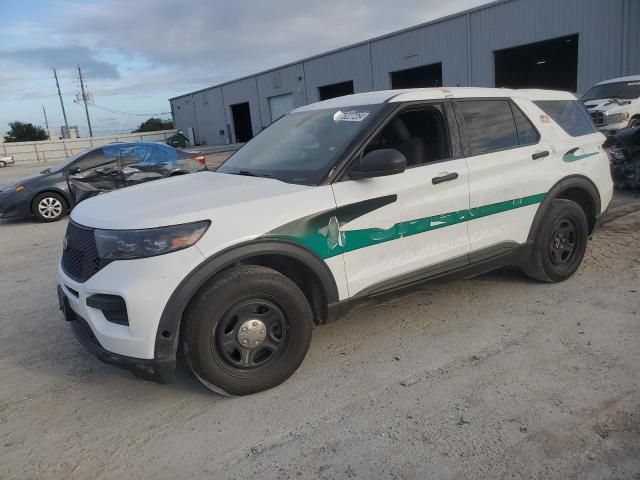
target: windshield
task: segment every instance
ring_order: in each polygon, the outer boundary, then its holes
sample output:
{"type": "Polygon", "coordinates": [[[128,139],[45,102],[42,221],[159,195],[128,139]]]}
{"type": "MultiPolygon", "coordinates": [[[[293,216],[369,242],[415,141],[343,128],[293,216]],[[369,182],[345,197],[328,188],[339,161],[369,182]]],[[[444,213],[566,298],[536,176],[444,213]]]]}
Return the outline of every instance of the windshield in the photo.
{"type": "Polygon", "coordinates": [[[381,110],[383,104],[371,105],[306,111],[288,114],[267,128],[230,157],[217,171],[222,173],[269,177],[289,183],[312,185],[317,185],[331,169],[338,157],[355,137],[360,132],[368,127],[376,113],[381,110]]]}
{"type": "Polygon", "coordinates": [[[88,149],[85,149],[61,162],[61,163],[47,169],[43,172],[52,173],[57,173],[61,171],[68,166],[73,162],[82,156],[87,153],[88,149]]]}
{"type": "Polygon", "coordinates": [[[591,88],[582,98],[583,101],[612,98],[626,100],[635,99],[640,97],[640,81],[634,81],[632,82],[621,82],[598,85],[591,88]]]}

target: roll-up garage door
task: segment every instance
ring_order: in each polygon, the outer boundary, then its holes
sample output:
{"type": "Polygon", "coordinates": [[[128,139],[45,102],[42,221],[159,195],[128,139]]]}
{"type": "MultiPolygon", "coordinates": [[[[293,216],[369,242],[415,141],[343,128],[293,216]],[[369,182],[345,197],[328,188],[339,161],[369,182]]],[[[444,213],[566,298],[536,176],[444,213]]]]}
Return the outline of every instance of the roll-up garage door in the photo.
{"type": "Polygon", "coordinates": [[[269,98],[269,103],[271,114],[271,120],[272,122],[276,120],[282,116],[293,110],[293,94],[286,94],[284,95],[274,96],[269,98]]]}

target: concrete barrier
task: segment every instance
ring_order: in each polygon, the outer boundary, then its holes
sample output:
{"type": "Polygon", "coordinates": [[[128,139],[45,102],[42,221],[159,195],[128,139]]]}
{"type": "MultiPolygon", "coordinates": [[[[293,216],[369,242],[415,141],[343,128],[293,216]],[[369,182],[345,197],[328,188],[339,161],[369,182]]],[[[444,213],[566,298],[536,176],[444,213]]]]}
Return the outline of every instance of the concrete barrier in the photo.
{"type": "Polygon", "coordinates": [[[13,156],[17,163],[42,162],[58,162],[83,150],[119,141],[125,142],[140,141],[164,141],[171,136],[176,133],[176,130],[166,130],[162,131],[147,132],[107,136],[49,141],[5,143],[0,144],[0,153],[6,155],[13,156]]]}

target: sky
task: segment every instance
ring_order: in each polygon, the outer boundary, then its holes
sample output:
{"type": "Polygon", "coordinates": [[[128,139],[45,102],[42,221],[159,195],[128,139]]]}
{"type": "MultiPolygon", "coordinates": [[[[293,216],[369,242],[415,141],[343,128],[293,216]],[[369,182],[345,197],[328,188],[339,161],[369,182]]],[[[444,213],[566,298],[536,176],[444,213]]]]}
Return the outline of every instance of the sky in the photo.
{"type": "Polygon", "coordinates": [[[93,104],[89,108],[94,136],[129,132],[151,115],[170,119],[169,98],[397,30],[483,4],[486,0],[326,0],[319,2],[307,2],[299,0],[60,0],[0,0],[0,134],[8,129],[8,123],[17,120],[44,126],[43,105],[51,128],[65,125],[51,68],[57,69],[69,124],[78,125],[82,137],[88,135],[84,106],[74,101],[80,90],[77,67],[81,66],[87,89],[93,95],[93,104]]]}

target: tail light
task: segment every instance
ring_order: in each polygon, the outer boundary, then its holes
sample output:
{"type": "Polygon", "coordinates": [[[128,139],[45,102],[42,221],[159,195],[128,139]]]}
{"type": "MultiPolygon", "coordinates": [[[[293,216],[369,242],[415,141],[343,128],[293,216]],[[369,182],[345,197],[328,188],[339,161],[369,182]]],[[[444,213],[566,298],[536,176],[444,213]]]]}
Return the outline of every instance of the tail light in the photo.
{"type": "Polygon", "coordinates": [[[195,156],[197,157],[193,157],[193,161],[194,160],[199,163],[203,165],[205,165],[206,161],[204,156],[195,156]]]}

